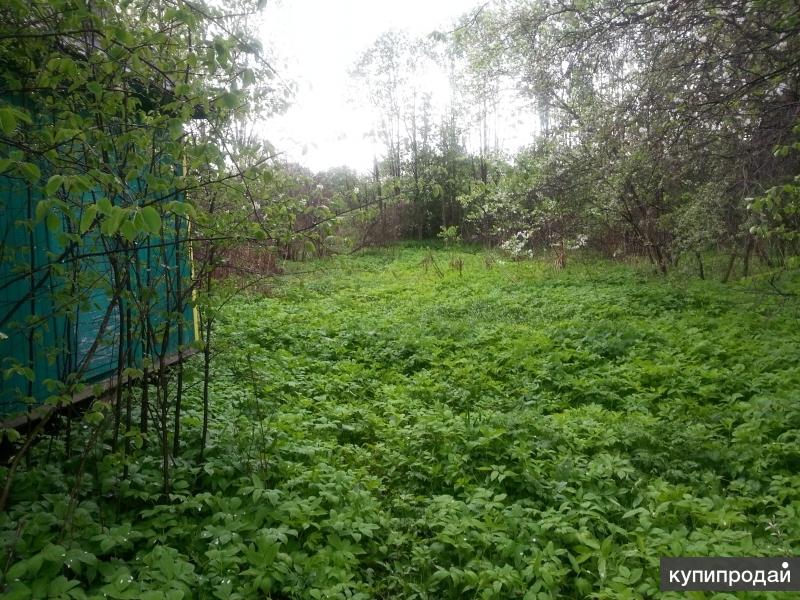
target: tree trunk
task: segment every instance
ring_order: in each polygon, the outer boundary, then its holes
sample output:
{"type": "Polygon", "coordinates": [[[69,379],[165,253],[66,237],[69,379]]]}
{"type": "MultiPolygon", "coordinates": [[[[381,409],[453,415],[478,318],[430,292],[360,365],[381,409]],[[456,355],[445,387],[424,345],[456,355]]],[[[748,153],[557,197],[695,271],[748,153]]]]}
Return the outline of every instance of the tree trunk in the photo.
{"type": "MultiPolygon", "coordinates": [[[[185,305],[183,294],[182,276],[180,268],[181,266],[181,244],[176,242],[175,249],[176,283],[175,298],[176,296],[176,309],[180,314],[178,318],[177,329],[178,341],[178,355],[175,410],[173,436],[173,458],[178,457],[180,449],[180,424],[182,403],[183,385],[183,355],[182,357],[184,339],[183,316],[185,305]]],[[[179,217],[175,215],[175,230],[176,240],[179,240],[181,234],[179,217]]]]}
{"type": "Polygon", "coordinates": [[[749,274],[749,270],[750,260],[753,248],[754,242],[753,237],[748,236],[746,242],[745,248],[745,252],[743,258],[743,271],[742,276],[746,278],[749,274]]]}
{"type": "MultiPolygon", "coordinates": [[[[203,344],[203,390],[202,394],[203,410],[203,416],[201,436],[200,460],[203,461],[207,443],[209,424],[209,391],[210,369],[211,357],[210,342],[210,338],[212,330],[212,317],[206,313],[203,344]]],[[[211,271],[209,270],[206,281],[206,291],[210,292],[212,284],[211,279],[211,271]]],[[[209,253],[213,256],[213,250],[209,253]]]]}
{"type": "Polygon", "coordinates": [[[727,283],[730,278],[732,274],[735,263],[737,257],[737,253],[733,252],[730,257],[726,272],[722,280],[722,283],[727,283]]]}
{"type": "Polygon", "coordinates": [[[386,244],[386,223],[383,199],[377,157],[373,156],[373,176],[376,187],[377,198],[379,209],[380,231],[380,244],[386,244]]]}

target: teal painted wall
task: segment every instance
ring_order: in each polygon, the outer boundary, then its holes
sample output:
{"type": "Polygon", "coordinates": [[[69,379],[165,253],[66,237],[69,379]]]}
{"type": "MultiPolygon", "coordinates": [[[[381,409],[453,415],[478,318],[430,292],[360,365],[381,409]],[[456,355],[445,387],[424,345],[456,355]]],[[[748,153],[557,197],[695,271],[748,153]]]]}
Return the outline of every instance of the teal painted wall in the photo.
{"type": "MultiPolygon", "coordinates": [[[[58,292],[63,292],[65,283],[62,276],[53,274],[47,265],[61,258],[64,249],[58,243],[59,235],[40,222],[31,230],[24,222],[33,216],[42,192],[20,179],[0,175],[0,331],[9,337],[0,341],[0,417],[8,417],[40,404],[49,394],[47,379],[62,380],[82,364],[98,333],[101,322],[111,301],[103,289],[89,290],[78,305],[63,305],[58,292]],[[12,364],[19,364],[31,371],[21,373],[9,373],[12,364]],[[28,380],[32,371],[33,381],[28,380]]],[[[153,327],[162,325],[168,311],[177,306],[174,291],[180,275],[186,282],[191,273],[188,245],[175,242],[186,236],[186,222],[171,219],[163,224],[178,234],[160,239],[153,236],[140,242],[136,251],[138,268],[131,268],[131,278],[134,295],[152,286],[156,296],[153,327]]],[[[119,342],[119,315],[115,307],[101,343],[85,371],[84,381],[97,382],[113,376],[117,366],[119,342]]],[[[111,283],[111,267],[98,240],[85,239],[78,251],[80,255],[101,254],[76,259],[74,255],[69,257],[70,267],[76,266],[87,280],[111,283]]],[[[194,341],[193,310],[187,305],[183,313],[184,322],[180,339],[176,325],[171,327],[167,355],[176,354],[179,347],[194,341]]],[[[141,365],[144,350],[138,345],[130,349],[135,365],[141,365]]],[[[90,194],[83,203],[93,202],[90,194]]],[[[134,320],[139,317],[132,308],[134,320]]]]}

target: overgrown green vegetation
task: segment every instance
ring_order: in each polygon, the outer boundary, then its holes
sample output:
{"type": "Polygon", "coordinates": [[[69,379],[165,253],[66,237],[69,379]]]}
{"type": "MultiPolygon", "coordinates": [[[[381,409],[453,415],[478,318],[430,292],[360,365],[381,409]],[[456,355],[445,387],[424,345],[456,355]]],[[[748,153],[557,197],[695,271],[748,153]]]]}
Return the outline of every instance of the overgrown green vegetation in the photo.
{"type": "MultiPolygon", "coordinates": [[[[136,437],[127,472],[94,431],[104,409],[96,407],[72,433],[102,441],[64,457],[64,436],[41,440],[17,475],[8,511],[0,516],[0,561],[6,598],[568,598],[635,598],[656,596],[660,555],[796,555],[800,549],[800,427],[798,298],[768,293],[756,278],[726,285],[682,277],[654,278],[649,267],[583,260],[560,271],[541,261],[511,262],[486,252],[456,247],[438,250],[403,247],[303,265],[311,274],[281,278],[274,286],[231,301],[217,318],[218,354],[212,362],[210,428],[205,463],[198,463],[202,363],[189,363],[184,370],[184,425],[188,447],[176,458],[171,495],[160,495],[161,459],[136,437]]],[[[784,282],[785,290],[798,290],[800,281],[784,282]]]]}

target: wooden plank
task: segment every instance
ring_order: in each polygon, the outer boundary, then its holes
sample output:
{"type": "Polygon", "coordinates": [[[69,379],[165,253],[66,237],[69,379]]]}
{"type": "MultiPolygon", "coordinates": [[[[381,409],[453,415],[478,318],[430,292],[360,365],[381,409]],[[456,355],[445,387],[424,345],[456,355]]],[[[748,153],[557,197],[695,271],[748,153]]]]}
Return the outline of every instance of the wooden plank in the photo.
{"type": "MultiPolygon", "coordinates": [[[[0,428],[11,428],[15,429],[28,428],[36,423],[54,410],[63,411],[77,406],[96,398],[104,398],[117,388],[117,377],[113,376],[104,380],[86,385],[84,389],[73,395],[69,401],[59,407],[51,406],[39,406],[26,413],[1,422],[0,428]],[[94,393],[98,386],[100,386],[100,393],[94,393]]],[[[165,358],[165,366],[171,366],[199,352],[196,347],[165,358]]],[[[132,378],[127,376],[122,378],[123,385],[132,379],[139,379],[138,377],[132,378]]]]}

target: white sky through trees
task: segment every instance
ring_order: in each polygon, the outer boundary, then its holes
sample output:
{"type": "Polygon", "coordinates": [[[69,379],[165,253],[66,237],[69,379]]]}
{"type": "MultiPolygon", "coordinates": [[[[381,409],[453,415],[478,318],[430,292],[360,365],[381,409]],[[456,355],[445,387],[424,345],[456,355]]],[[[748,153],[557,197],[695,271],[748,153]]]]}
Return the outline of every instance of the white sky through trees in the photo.
{"type": "MultiPolygon", "coordinates": [[[[285,114],[270,118],[263,126],[263,135],[289,160],[296,161],[316,171],[343,165],[362,171],[370,170],[373,154],[381,155],[381,148],[375,146],[368,134],[373,125],[373,116],[368,107],[368,101],[350,80],[349,72],[362,53],[384,32],[391,29],[406,30],[411,36],[423,36],[435,30],[451,31],[458,16],[475,10],[484,3],[479,0],[405,0],[401,2],[385,0],[268,0],[264,13],[261,37],[265,47],[273,47],[277,56],[276,68],[283,77],[296,83],[298,87],[291,106],[285,114]]],[[[448,95],[449,86],[445,77],[441,82],[431,81],[433,95],[448,95]]]]}

